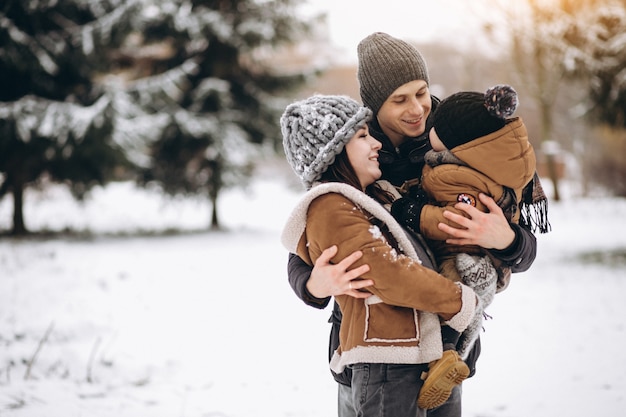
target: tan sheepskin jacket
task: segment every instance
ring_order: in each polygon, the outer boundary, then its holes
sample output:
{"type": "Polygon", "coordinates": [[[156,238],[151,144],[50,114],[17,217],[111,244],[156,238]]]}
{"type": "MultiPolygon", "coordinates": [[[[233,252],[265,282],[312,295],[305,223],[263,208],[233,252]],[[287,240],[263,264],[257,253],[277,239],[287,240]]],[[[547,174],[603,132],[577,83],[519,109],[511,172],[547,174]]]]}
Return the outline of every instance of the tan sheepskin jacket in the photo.
{"type": "Polygon", "coordinates": [[[374,295],[366,299],[357,299],[345,295],[335,297],[343,313],[340,334],[340,344],[331,361],[331,370],[341,373],[346,365],[358,363],[379,363],[414,364],[427,363],[441,357],[442,347],[439,315],[458,331],[464,330],[474,315],[477,301],[475,294],[469,287],[454,283],[422,265],[403,229],[383,206],[359,190],[344,183],[325,183],[316,185],[307,192],[292,212],[282,233],[281,242],[290,251],[297,254],[312,266],[325,248],[338,245],[338,252],[332,261],[336,263],[356,250],[362,250],[363,256],[353,267],[368,263],[371,270],[362,277],[374,280],[374,285],[366,289],[374,295]]]}
{"type": "MultiPolygon", "coordinates": [[[[521,201],[522,190],[532,179],[536,169],[536,156],[528,138],[527,130],[521,118],[512,118],[503,128],[495,132],[454,148],[450,151],[463,165],[452,163],[444,163],[430,167],[432,155],[427,155],[427,161],[422,174],[422,187],[431,198],[439,203],[435,205],[426,205],[422,210],[420,218],[420,230],[423,236],[431,240],[442,241],[450,237],[438,229],[437,224],[441,221],[454,227],[460,226],[442,216],[443,211],[447,210],[464,215],[466,214],[452,207],[459,201],[469,202],[482,211],[488,211],[478,198],[479,192],[491,196],[496,202],[503,197],[504,185],[514,191],[517,202],[521,201]]],[[[517,210],[510,221],[518,222],[520,214],[517,210]]],[[[431,245],[436,254],[443,246],[431,245]]],[[[461,246],[459,251],[468,252],[471,247],[461,246]]],[[[454,252],[454,247],[448,247],[448,251],[454,252]]]]}

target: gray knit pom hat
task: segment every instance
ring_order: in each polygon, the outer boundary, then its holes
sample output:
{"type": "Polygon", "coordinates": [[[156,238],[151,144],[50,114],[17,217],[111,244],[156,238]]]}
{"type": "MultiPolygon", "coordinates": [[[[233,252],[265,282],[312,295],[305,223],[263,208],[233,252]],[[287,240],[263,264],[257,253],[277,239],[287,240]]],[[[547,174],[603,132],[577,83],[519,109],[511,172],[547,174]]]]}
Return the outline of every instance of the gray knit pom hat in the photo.
{"type": "Polygon", "coordinates": [[[384,102],[398,87],[415,80],[424,80],[429,85],[429,76],[426,63],[419,51],[409,43],[381,32],[375,32],[362,40],[357,47],[358,63],[357,77],[359,82],[361,98],[365,106],[369,107],[376,115],[384,102]]]}
{"type": "Polygon", "coordinates": [[[307,189],[311,188],[314,182],[320,179],[322,174],[333,164],[335,157],[341,153],[345,145],[372,117],[372,111],[358,104],[355,100],[345,96],[325,95],[315,95],[303,100],[289,104],[280,119],[284,150],[288,161],[294,171],[299,177],[307,189]]]}

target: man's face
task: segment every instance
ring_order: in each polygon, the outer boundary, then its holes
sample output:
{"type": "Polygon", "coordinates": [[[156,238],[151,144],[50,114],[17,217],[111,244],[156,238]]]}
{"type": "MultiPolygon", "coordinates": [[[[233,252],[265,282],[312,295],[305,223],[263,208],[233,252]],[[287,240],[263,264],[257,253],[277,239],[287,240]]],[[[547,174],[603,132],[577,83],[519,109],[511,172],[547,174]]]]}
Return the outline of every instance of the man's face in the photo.
{"type": "Polygon", "coordinates": [[[415,137],[424,133],[426,126],[426,121],[430,113],[432,105],[431,97],[427,83],[423,80],[415,80],[398,87],[387,99],[383,104],[378,112],[377,119],[383,131],[395,146],[399,146],[408,137],[415,137]]]}

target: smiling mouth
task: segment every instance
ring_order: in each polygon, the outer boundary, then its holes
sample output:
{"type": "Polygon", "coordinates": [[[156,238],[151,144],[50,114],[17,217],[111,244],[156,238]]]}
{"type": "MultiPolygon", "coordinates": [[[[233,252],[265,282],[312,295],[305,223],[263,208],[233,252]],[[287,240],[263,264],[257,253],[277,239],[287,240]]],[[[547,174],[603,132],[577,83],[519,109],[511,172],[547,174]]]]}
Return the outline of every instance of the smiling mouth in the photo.
{"type": "Polygon", "coordinates": [[[420,116],[420,118],[409,120],[405,120],[405,124],[406,123],[413,125],[418,124],[421,122],[422,118],[420,116]]]}

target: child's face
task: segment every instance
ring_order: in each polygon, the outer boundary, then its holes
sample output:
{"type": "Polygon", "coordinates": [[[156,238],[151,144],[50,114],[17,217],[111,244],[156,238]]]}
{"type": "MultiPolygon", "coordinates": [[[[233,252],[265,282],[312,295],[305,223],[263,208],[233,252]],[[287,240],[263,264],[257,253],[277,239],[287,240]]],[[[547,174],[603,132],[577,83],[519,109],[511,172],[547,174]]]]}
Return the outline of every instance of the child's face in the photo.
{"type": "Polygon", "coordinates": [[[430,129],[429,135],[430,143],[434,151],[438,151],[436,152],[447,150],[447,149],[440,139],[436,132],[434,127],[430,129]]]}

